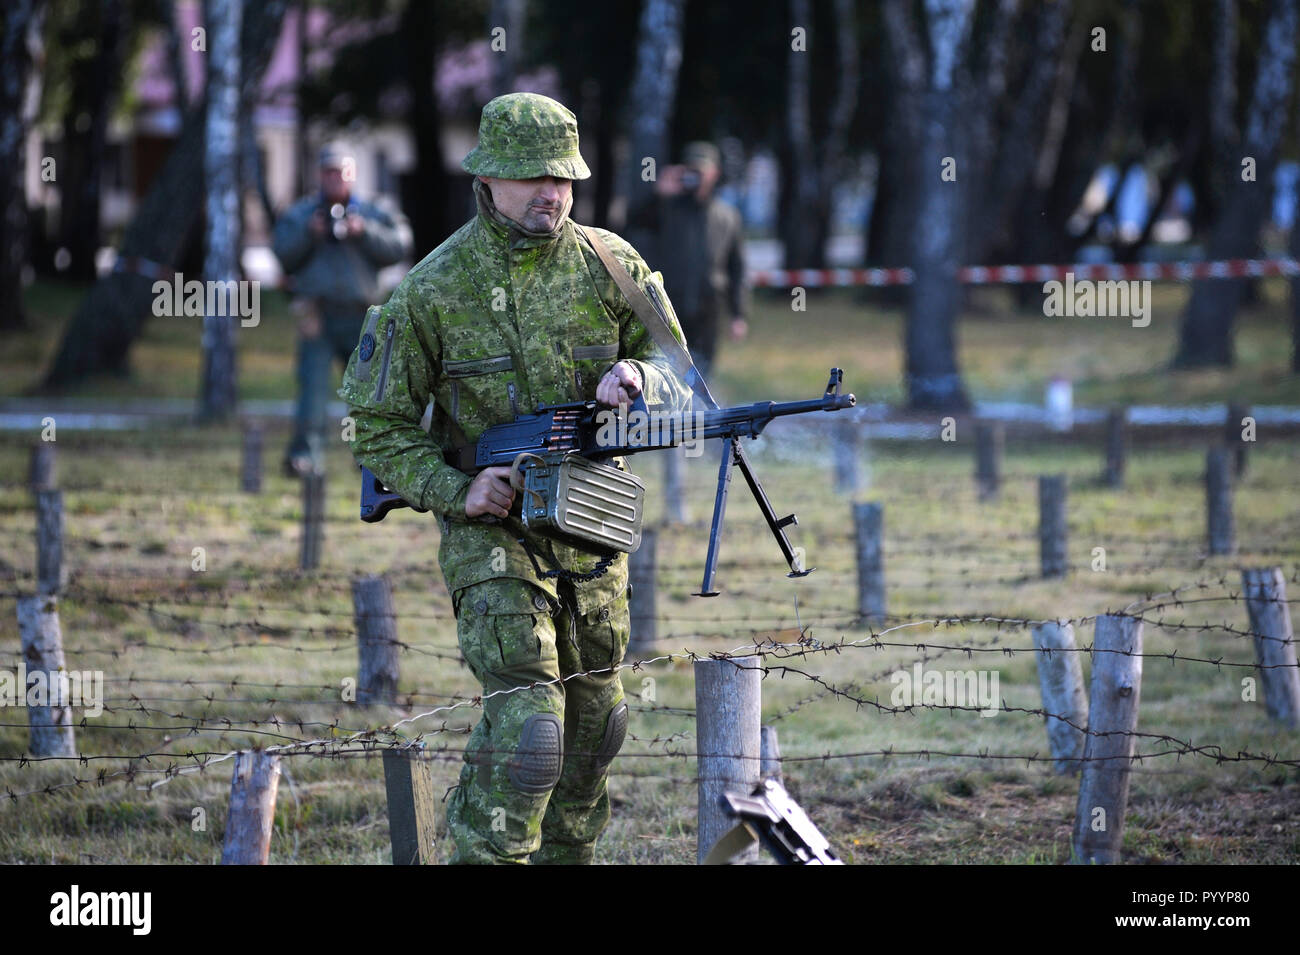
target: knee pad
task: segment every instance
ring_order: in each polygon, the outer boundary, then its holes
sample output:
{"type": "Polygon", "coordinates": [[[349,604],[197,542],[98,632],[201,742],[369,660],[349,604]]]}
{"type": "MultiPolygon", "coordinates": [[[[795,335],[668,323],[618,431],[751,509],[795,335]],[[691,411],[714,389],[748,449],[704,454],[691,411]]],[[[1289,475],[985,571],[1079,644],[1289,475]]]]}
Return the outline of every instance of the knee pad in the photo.
{"type": "Polygon", "coordinates": [[[597,773],[603,773],[620,750],[626,737],[629,710],[625,701],[619,703],[608,717],[604,734],[597,752],[594,767],[597,773]]]}
{"type": "Polygon", "coordinates": [[[508,773],[510,781],[519,791],[529,794],[539,794],[552,790],[560,778],[563,756],[563,727],[559,717],[551,713],[536,713],[527,718],[521,730],[519,743],[515,756],[510,760],[508,773]]]}

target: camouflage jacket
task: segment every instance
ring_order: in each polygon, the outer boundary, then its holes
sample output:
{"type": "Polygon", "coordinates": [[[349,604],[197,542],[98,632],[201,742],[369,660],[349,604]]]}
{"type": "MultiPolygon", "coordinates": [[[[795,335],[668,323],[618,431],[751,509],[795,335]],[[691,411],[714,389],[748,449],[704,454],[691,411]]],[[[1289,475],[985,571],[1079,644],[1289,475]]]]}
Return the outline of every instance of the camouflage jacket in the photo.
{"type": "Polygon", "coordinates": [[[296,294],[322,298],[335,302],[374,302],[378,297],[377,275],[379,268],[394,264],[411,253],[411,233],[405,217],[387,202],[370,202],[353,198],[348,205],[348,212],[360,215],[365,221],[365,230],[361,235],[336,241],[312,235],[309,222],[321,204],[320,195],[314,194],[295,202],[277,220],[273,233],[273,250],[285,271],[293,275],[293,289],[296,294]]]}
{"type": "MultiPolygon", "coordinates": [[[[681,411],[690,406],[690,393],[567,216],[554,235],[525,235],[495,209],[486,190],[479,187],[479,213],[415,266],[384,305],[370,308],[339,392],[357,424],[353,455],[403,498],[439,515],[442,532],[438,559],[451,592],[492,577],[520,577],[555,595],[555,577],[540,582],[518,538],[526,536],[544,568],[588,572],[597,564],[597,556],[529,534],[514,517],[497,525],[465,517],[465,502],[471,477],[447,464],[442,454],[463,439],[472,443],[484,429],[544,404],[593,399],[601,374],[619,359],[631,360],[642,374],[644,399],[652,410],[681,411]],[[419,425],[430,400],[433,408],[429,432],[419,425]]],[[[685,342],[661,282],[632,247],[615,234],[597,230],[640,286],[661,299],[676,337],[685,342]]],[[[627,590],[627,556],[622,554],[602,577],[575,585],[579,612],[588,613],[627,590]]]]}

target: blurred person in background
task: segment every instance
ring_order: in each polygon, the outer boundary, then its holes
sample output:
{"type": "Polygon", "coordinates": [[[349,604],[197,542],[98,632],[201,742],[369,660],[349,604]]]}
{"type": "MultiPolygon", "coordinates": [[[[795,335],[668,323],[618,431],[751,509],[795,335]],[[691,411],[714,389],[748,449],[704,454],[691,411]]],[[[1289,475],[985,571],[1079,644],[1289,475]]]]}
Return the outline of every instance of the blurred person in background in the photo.
{"type": "Polygon", "coordinates": [[[345,365],[357,344],[367,307],[378,299],[378,270],[410,256],[412,244],[411,232],[404,216],[387,202],[361,200],[352,192],[356,179],[356,158],[347,143],[331,142],[319,153],[319,191],[297,201],[276,221],[272,247],[290,281],[293,297],[291,310],[297,319],[298,340],[296,368],[298,395],[293,436],[283,464],[288,476],[301,476],[322,468],[326,412],[333,361],[336,357],[345,365]]]}
{"type": "Polygon", "coordinates": [[[747,333],[747,291],[743,250],[743,227],[739,211],[714,195],[721,174],[719,149],[710,142],[693,142],[685,145],[682,164],[663,168],[654,187],[659,199],[654,211],[659,251],[658,268],[662,271],[667,294],[673,303],[699,372],[707,378],[713,366],[722,317],[727,315],[733,340],[741,340],[747,333]]]}

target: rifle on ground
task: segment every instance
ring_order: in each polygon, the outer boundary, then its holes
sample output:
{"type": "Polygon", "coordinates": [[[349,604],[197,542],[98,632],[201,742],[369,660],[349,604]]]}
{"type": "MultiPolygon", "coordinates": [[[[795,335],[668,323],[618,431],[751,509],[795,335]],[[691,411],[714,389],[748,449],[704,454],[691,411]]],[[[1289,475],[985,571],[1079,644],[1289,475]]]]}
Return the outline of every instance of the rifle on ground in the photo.
{"type": "Polygon", "coordinates": [[[804,811],[793,799],[776,778],[765,778],[749,796],[728,792],[723,793],[722,798],[727,814],[737,820],[737,825],[720,839],[705,858],[704,864],[727,864],[756,841],[760,841],[772,854],[780,864],[805,865],[843,865],[828,841],[804,811]]]}
{"type": "MultiPolygon", "coordinates": [[[[709,545],[700,596],[717,596],[713,586],[719,552],[719,541],[733,465],[739,467],[790,568],[791,578],[811,573],[788,540],[784,528],[798,522],[794,513],[778,519],[739,442],[740,437],[755,438],[777,417],[850,408],[857,402],[853,394],[841,394],[842,370],[833,368],[824,394],[820,398],[789,402],[765,402],[667,415],[649,412],[640,394],[626,413],[598,405],[595,401],[539,406],[534,413],[518,415],[515,420],[485,429],[475,443],[447,452],[446,462],[470,475],[492,466],[511,466],[511,484],[520,492],[515,503],[524,526],[605,555],[634,551],[639,544],[643,485],[633,474],[599,463],[610,458],[672,447],[691,441],[719,438],[723,444],[709,545]]],[[[413,506],[383,485],[368,468],[362,467],[361,520],[373,523],[382,520],[392,509],[413,506]]]]}

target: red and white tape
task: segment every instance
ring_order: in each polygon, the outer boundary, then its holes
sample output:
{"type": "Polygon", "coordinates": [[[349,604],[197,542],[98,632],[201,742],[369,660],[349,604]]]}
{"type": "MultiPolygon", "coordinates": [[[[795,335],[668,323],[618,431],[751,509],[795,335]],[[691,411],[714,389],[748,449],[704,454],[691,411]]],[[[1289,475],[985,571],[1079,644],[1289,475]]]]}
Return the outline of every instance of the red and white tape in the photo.
{"type": "MultiPolygon", "coordinates": [[[[1280,276],[1293,277],[1300,276],[1300,260],[1288,258],[1120,264],[966,266],[957,270],[957,279],[964,284],[983,285],[988,284],[1063,281],[1070,272],[1076,280],[1157,280],[1188,281],[1198,279],[1215,279],[1280,276]]],[[[754,270],[748,274],[754,287],[838,287],[903,285],[912,283],[915,274],[911,268],[869,268],[865,269],[812,269],[790,270],[774,269],[754,270]]]]}

